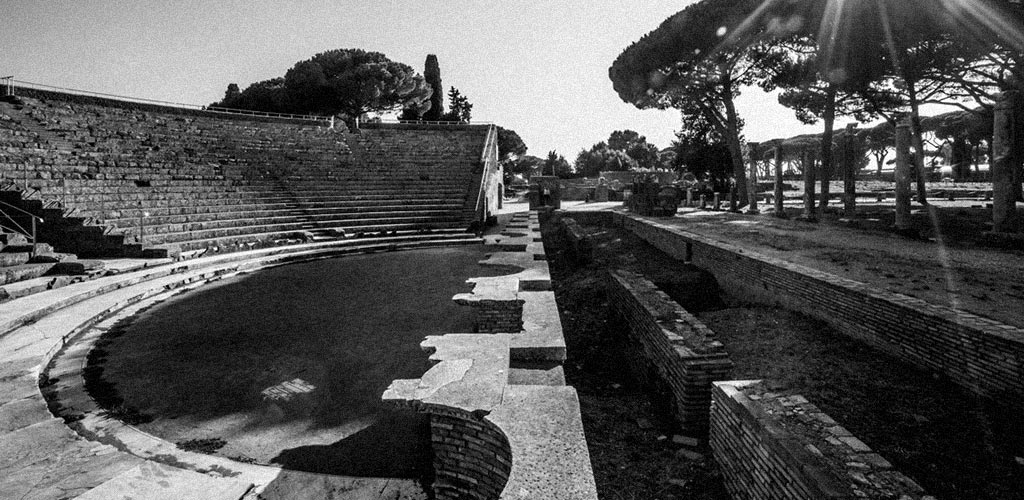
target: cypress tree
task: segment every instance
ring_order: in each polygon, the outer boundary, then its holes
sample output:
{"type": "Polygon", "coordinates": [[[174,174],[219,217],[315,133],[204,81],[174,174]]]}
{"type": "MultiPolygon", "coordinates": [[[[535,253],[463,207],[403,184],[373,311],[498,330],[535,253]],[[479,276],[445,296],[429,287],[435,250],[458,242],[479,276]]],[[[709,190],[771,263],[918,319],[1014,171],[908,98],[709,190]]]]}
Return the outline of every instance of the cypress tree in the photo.
{"type": "Polygon", "coordinates": [[[439,121],[444,112],[444,97],[445,95],[442,83],[438,61],[436,55],[430,54],[426,57],[424,76],[425,81],[433,90],[433,94],[430,101],[432,107],[422,116],[423,120],[432,121],[439,121]]]}

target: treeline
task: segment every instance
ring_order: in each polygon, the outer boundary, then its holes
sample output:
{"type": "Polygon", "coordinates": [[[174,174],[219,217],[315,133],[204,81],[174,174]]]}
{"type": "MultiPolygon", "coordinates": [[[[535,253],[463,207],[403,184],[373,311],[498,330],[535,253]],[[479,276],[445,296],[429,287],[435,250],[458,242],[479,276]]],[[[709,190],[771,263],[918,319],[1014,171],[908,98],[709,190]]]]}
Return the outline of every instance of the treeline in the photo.
{"type": "MultiPolygon", "coordinates": [[[[660,26],[623,51],[610,67],[609,75],[620,98],[641,108],[676,109],[681,112],[683,128],[678,135],[680,155],[688,165],[726,161],[728,179],[734,183],[741,200],[746,200],[747,179],[744,157],[743,121],[734,104],[743,90],[755,85],[767,91],[780,90],[780,104],[790,108],[803,123],[824,123],[816,157],[823,173],[833,172],[836,118],[847,116],[862,122],[883,118],[891,125],[906,121],[910,125],[919,189],[923,189],[927,131],[920,114],[922,104],[953,104],[984,121],[1002,92],[1021,90],[1024,77],[1024,7],[1012,0],[935,1],[931,0],[820,1],[701,0],[664,21],[660,26]]],[[[959,127],[933,126],[936,136],[946,133],[959,158],[969,156],[967,143],[978,142],[979,126],[967,125],[959,127]]],[[[1017,102],[1017,117],[1023,115],[1017,102]]]]}
{"type": "Polygon", "coordinates": [[[229,84],[223,100],[209,105],[215,107],[281,113],[338,116],[349,122],[368,113],[401,112],[401,120],[423,120],[467,123],[471,122],[473,105],[457,88],[451,87],[447,93],[449,111],[444,111],[444,93],[438,61],[435,55],[427,55],[423,77],[407,64],[391,61],[385,54],[357,49],[337,49],[320,53],[307,60],[297,62],[284,76],[253,83],[241,91],[236,83],[229,84]]]}

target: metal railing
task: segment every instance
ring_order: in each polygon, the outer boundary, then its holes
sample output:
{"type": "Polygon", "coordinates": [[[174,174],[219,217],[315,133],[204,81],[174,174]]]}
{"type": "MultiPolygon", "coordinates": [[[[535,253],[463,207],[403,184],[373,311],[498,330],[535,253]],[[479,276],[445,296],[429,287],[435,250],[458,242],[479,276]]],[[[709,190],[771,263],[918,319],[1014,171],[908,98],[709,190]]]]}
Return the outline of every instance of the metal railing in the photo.
{"type": "Polygon", "coordinates": [[[133,97],[54,86],[32,82],[16,80],[11,76],[0,78],[0,80],[5,80],[9,95],[13,95],[13,90],[16,83],[18,88],[46,91],[52,91],[82,96],[102,98],[134,103],[145,104],[223,114],[272,118],[290,119],[307,121],[324,122],[334,126],[334,116],[306,115],[266,112],[231,108],[217,107],[133,97]]]}
{"type": "Polygon", "coordinates": [[[4,217],[9,220],[11,224],[17,227],[17,229],[8,228],[4,226],[0,226],[12,232],[16,232],[30,238],[32,243],[30,257],[35,257],[37,242],[37,221],[41,223],[44,222],[42,218],[18,207],[2,201],[0,201],[0,204],[30,217],[31,223],[31,231],[30,233],[22,226],[15,221],[14,217],[8,214],[0,207],[0,216],[4,217]]]}
{"type": "Polygon", "coordinates": [[[362,120],[358,118],[356,120],[357,129],[361,125],[372,124],[376,123],[389,124],[422,125],[457,126],[473,126],[477,125],[484,126],[494,125],[494,122],[484,121],[465,122],[451,121],[438,121],[416,120],[406,120],[395,118],[373,118],[366,120],[362,120]]]}

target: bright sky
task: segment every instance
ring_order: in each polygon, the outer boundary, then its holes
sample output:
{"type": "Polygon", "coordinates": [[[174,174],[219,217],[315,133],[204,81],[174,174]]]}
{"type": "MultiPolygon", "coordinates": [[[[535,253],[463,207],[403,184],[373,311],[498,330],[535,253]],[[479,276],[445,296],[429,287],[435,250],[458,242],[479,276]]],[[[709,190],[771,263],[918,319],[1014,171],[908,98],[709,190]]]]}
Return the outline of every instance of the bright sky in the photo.
{"type": "MultiPolygon", "coordinates": [[[[279,1],[241,0],[4,0],[0,25],[0,76],[15,75],[16,79],[69,88],[193,104],[207,104],[221,99],[228,83],[236,82],[243,88],[256,81],[282,76],[294,63],[333,48],[359,48],[382,52],[393,60],[406,63],[421,73],[427,53],[438,55],[444,87],[456,86],[474,104],[473,119],[493,122],[520,133],[533,155],[542,156],[554,149],[572,162],[579,150],[606,139],[613,130],[635,129],[660,148],[668,147],[680,125],[677,111],[639,110],[618,98],[607,75],[608,67],[623,49],[694,0],[627,2],[619,0],[517,1],[469,0],[279,1]]],[[[746,123],[745,136],[754,141],[819,131],[819,127],[803,126],[771,97],[751,88],[737,104],[746,123]]]]}

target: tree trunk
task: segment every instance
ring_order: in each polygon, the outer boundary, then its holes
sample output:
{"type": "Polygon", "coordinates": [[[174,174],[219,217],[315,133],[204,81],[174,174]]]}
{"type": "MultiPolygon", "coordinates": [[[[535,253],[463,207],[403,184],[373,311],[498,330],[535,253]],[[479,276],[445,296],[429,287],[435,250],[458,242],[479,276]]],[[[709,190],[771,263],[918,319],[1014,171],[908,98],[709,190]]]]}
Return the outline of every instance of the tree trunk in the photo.
{"type": "Polygon", "coordinates": [[[832,175],[832,169],[833,157],[832,144],[834,133],[834,128],[836,105],[836,91],[834,87],[830,85],[827,92],[826,99],[826,108],[823,118],[825,129],[822,136],[821,151],[821,197],[820,206],[824,209],[828,205],[830,193],[830,183],[832,175]]]}
{"type": "Polygon", "coordinates": [[[727,79],[723,85],[723,103],[726,111],[727,123],[727,142],[733,163],[735,184],[737,190],[736,197],[743,204],[745,204],[748,196],[747,189],[747,181],[746,170],[739,135],[739,120],[732,97],[731,85],[727,79]]]}
{"type": "Polygon", "coordinates": [[[908,91],[911,110],[910,122],[911,130],[911,143],[915,151],[913,158],[916,171],[917,195],[919,204],[923,205],[927,205],[927,189],[926,184],[927,178],[927,174],[924,168],[925,163],[924,159],[925,153],[919,110],[919,106],[914,85],[912,82],[907,82],[908,91]]]}

